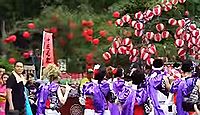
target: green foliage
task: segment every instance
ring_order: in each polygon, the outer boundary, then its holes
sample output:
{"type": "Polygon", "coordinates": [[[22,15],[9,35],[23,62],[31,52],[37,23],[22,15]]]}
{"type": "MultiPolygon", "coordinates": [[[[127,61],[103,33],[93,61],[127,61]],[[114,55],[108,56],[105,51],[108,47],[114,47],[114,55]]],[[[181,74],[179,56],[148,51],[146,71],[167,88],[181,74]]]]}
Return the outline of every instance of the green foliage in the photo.
{"type": "Polygon", "coordinates": [[[11,72],[13,68],[14,67],[10,64],[9,64],[7,60],[3,58],[0,58],[0,65],[4,66],[6,70],[6,71],[11,72]]]}

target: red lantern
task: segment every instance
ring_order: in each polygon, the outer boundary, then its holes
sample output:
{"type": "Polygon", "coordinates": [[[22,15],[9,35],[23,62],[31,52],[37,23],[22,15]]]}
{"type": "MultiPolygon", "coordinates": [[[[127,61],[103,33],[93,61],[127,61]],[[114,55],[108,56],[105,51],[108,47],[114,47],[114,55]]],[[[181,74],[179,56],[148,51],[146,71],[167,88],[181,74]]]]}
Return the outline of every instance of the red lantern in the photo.
{"type": "Polygon", "coordinates": [[[156,28],[159,33],[161,31],[164,30],[164,26],[165,28],[164,24],[160,23],[156,25],[156,28]]]}
{"type": "Polygon", "coordinates": [[[119,18],[120,17],[120,13],[117,11],[116,10],[113,14],[114,19],[115,18],[119,18]]]}
{"type": "Polygon", "coordinates": [[[141,37],[143,34],[143,30],[134,30],[134,35],[138,37],[141,37]]]}
{"type": "Polygon", "coordinates": [[[178,19],[178,23],[179,27],[184,27],[185,25],[185,20],[183,19],[179,20],[178,19]]]}
{"type": "Polygon", "coordinates": [[[181,47],[178,51],[178,55],[181,56],[185,56],[186,54],[186,50],[182,48],[181,47]]]}
{"type": "Polygon", "coordinates": [[[197,26],[196,28],[196,24],[191,24],[189,27],[190,32],[191,31],[196,30],[197,26]]]}
{"type": "Polygon", "coordinates": [[[184,43],[185,42],[181,39],[176,39],[175,44],[177,47],[183,47],[184,43]]]}
{"type": "Polygon", "coordinates": [[[140,52],[136,49],[132,49],[131,51],[130,49],[130,54],[133,56],[137,56],[139,53],[140,52]]]}
{"type": "Polygon", "coordinates": [[[150,40],[154,37],[154,33],[152,32],[146,32],[146,38],[150,40]]]}
{"type": "Polygon", "coordinates": [[[104,30],[100,30],[102,31],[99,31],[100,36],[102,37],[106,37],[107,33],[108,32],[104,30]]]}
{"type": "Polygon", "coordinates": [[[122,21],[125,22],[129,23],[131,21],[131,17],[127,14],[122,17],[122,21]]]}
{"type": "Polygon", "coordinates": [[[152,58],[148,58],[146,61],[147,65],[151,66],[153,63],[154,59],[152,58]]]}
{"type": "Polygon", "coordinates": [[[69,40],[70,40],[74,38],[74,34],[73,33],[69,33],[66,35],[69,40]]]}
{"type": "Polygon", "coordinates": [[[177,5],[178,4],[178,0],[170,0],[170,1],[173,5],[177,5]]]}
{"type": "Polygon", "coordinates": [[[118,48],[120,45],[120,43],[118,41],[114,41],[112,45],[114,48],[118,48]]]}
{"type": "Polygon", "coordinates": [[[168,38],[169,36],[169,32],[168,31],[164,31],[161,33],[161,37],[164,38],[168,38]]]}
{"type": "Polygon", "coordinates": [[[23,38],[30,38],[30,33],[27,31],[23,32],[23,36],[22,34],[23,38]]]}
{"type": "Polygon", "coordinates": [[[113,54],[117,54],[118,52],[118,50],[116,48],[112,47],[110,47],[109,50],[110,53],[113,54]]]}
{"type": "Polygon", "coordinates": [[[131,62],[135,62],[138,61],[138,57],[136,56],[132,56],[132,54],[129,58],[130,63],[131,62]]]}
{"type": "Polygon", "coordinates": [[[139,19],[139,20],[143,19],[143,15],[141,11],[140,11],[136,13],[135,13],[134,17],[135,19],[139,19]]]}
{"type": "Polygon", "coordinates": [[[130,38],[126,38],[122,40],[122,45],[128,45],[132,44],[132,42],[130,38]]]}
{"type": "Polygon", "coordinates": [[[169,24],[173,26],[177,24],[177,20],[173,19],[175,18],[170,18],[168,21],[169,24]]]}
{"type": "Polygon", "coordinates": [[[104,54],[103,52],[103,57],[105,61],[107,61],[111,59],[111,54],[109,52],[105,52],[104,54]]]}
{"type": "Polygon", "coordinates": [[[15,64],[16,63],[16,59],[14,58],[9,58],[9,60],[8,60],[10,64],[15,64]]]}
{"type": "Polygon", "coordinates": [[[160,33],[156,33],[158,34],[154,34],[154,39],[156,42],[160,42],[162,40],[161,35],[160,33]]]}
{"type": "Polygon", "coordinates": [[[24,52],[23,55],[24,58],[26,59],[30,58],[30,56],[29,52],[24,52]]]}
{"type": "Polygon", "coordinates": [[[115,22],[115,25],[118,26],[123,26],[123,21],[121,19],[117,19],[115,22]]]}
{"type": "Polygon", "coordinates": [[[179,4],[180,3],[182,4],[186,2],[186,0],[179,0],[179,4]]]}
{"type": "Polygon", "coordinates": [[[99,43],[99,39],[93,39],[93,41],[92,41],[94,45],[98,45],[99,43]]]}
{"type": "Polygon", "coordinates": [[[29,29],[35,29],[35,24],[34,23],[30,23],[27,25],[29,29]]]}
{"type": "Polygon", "coordinates": [[[153,11],[154,15],[159,16],[161,15],[161,10],[162,12],[161,7],[160,5],[156,5],[153,9],[153,11]]]}
{"type": "Polygon", "coordinates": [[[139,22],[135,24],[134,28],[138,30],[140,30],[144,28],[144,24],[140,22],[139,22]]]}
{"type": "Polygon", "coordinates": [[[15,42],[17,38],[16,39],[16,35],[11,35],[10,37],[9,35],[9,39],[11,42],[15,42]]]}
{"type": "Polygon", "coordinates": [[[155,54],[157,52],[156,47],[154,44],[149,44],[148,47],[148,52],[151,54],[155,54]]]}
{"type": "Polygon", "coordinates": [[[109,36],[108,38],[107,36],[107,41],[112,42],[114,37],[113,36],[109,36]]]}

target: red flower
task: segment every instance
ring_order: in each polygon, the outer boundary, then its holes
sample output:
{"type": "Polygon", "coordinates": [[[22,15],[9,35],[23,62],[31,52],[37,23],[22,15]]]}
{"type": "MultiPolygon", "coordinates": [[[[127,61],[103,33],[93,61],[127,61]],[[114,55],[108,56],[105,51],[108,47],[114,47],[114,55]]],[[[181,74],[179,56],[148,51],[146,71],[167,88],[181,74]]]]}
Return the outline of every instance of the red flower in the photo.
{"type": "Polygon", "coordinates": [[[105,30],[101,30],[99,33],[101,37],[105,37],[107,34],[107,32],[105,30]]]}
{"type": "Polygon", "coordinates": [[[30,38],[30,33],[27,31],[23,32],[23,36],[22,34],[23,38],[30,38]]]}
{"type": "Polygon", "coordinates": [[[115,18],[119,18],[120,17],[120,13],[117,11],[116,10],[113,14],[114,19],[115,18]]]}
{"type": "Polygon", "coordinates": [[[93,30],[92,29],[88,29],[86,30],[88,35],[93,35],[93,30]]]}
{"type": "Polygon", "coordinates": [[[107,39],[107,41],[112,42],[114,37],[113,36],[109,36],[107,39]]]}
{"type": "Polygon", "coordinates": [[[68,33],[67,36],[68,39],[70,40],[74,38],[74,34],[72,33],[68,33]]]}
{"type": "Polygon", "coordinates": [[[14,58],[9,58],[9,60],[8,60],[10,64],[14,64],[16,61],[16,59],[14,58]]]}
{"type": "Polygon", "coordinates": [[[35,29],[35,24],[34,23],[30,23],[27,25],[29,29],[35,29]]]}
{"type": "Polygon", "coordinates": [[[95,45],[98,45],[99,43],[99,39],[93,39],[92,43],[95,45]]]}
{"type": "Polygon", "coordinates": [[[50,30],[50,32],[54,33],[54,34],[58,32],[57,27],[52,27],[50,30]]]}

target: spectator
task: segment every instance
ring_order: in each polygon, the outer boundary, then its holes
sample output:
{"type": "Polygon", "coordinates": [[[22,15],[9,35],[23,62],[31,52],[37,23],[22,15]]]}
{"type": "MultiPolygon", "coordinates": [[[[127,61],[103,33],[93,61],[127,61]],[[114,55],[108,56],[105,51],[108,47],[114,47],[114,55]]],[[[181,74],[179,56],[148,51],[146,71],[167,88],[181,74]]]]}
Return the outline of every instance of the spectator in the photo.
{"type": "Polygon", "coordinates": [[[24,64],[22,62],[18,61],[14,64],[14,71],[12,71],[12,73],[8,79],[6,84],[7,86],[7,93],[8,97],[9,109],[10,111],[14,110],[18,110],[20,115],[24,115],[25,109],[24,111],[25,107],[25,101],[24,88],[25,82],[24,78],[22,74],[24,70],[24,64]]]}
{"type": "Polygon", "coordinates": [[[5,68],[4,67],[0,65],[0,78],[3,74],[4,72],[5,74],[5,68]]]}
{"type": "Polygon", "coordinates": [[[7,73],[5,73],[1,76],[0,81],[0,115],[5,115],[6,100],[6,81],[8,77],[9,77],[7,73]]]}

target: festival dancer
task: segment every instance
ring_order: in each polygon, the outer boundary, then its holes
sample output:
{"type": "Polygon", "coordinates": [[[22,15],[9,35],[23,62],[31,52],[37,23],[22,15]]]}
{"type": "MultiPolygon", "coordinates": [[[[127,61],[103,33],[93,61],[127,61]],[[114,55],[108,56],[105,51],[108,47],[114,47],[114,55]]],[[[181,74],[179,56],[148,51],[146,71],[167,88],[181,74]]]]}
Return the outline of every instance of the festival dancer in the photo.
{"type": "Polygon", "coordinates": [[[169,79],[166,72],[164,72],[163,67],[164,69],[164,64],[162,60],[160,59],[155,59],[153,63],[152,69],[148,78],[147,79],[148,89],[148,93],[152,101],[154,111],[150,114],[157,115],[163,115],[167,114],[168,110],[168,107],[165,105],[164,104],[167,98],[169,90],[171,86],[170,87],[169,79]],[[162,109],[161,107],[162,104],[162,109]]]}
{"type": "Polygon", "coordinates": [[[38,96],[38,105],[37,114],[35,115],[60,115],[60,112],[58,110],[61,104],[63,105],[66,101],[70,90],[71,90],[71,88],[67,83],[66,86],[66,90],[63,96],[59,83],[58,85],[59,75],[60,74],[59,69],[56,65],[52,64],[49,64],[44,70],[44,77],[48,77],[46,78],[50,81],[48,83],[41,87],[40,92],[38,96]]]}

